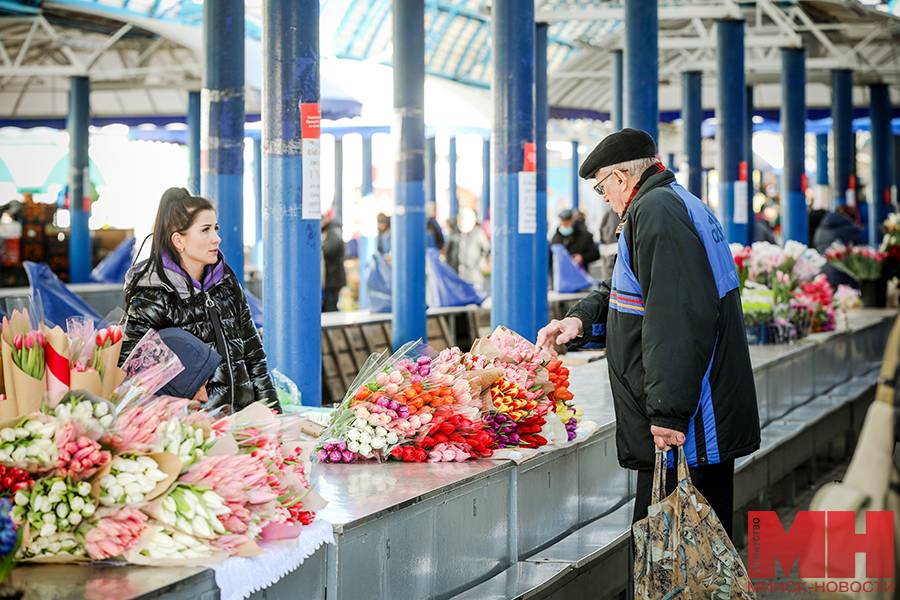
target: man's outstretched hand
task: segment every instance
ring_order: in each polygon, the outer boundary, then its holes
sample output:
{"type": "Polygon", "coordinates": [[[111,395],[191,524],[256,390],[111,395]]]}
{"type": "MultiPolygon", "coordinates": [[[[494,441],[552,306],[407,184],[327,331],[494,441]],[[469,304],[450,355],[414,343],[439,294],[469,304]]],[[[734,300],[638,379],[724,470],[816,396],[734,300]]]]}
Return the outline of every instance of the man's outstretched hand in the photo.
{"type": "Polygon", "coordinates": [[[553,320],[538,332],[537,341],[537,346],[544,352],[554,356],[558,355],[554,346],[567,343],[581,334],[583,326],[582,321],[576,317],[570,317],[560,320],[553,320]]]}

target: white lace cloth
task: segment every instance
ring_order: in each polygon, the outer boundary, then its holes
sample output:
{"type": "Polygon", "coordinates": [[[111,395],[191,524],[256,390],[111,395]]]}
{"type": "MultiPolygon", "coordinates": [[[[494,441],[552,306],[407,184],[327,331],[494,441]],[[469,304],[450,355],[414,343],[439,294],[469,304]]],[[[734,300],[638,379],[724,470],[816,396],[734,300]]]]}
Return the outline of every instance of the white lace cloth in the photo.
{"type": "Polygon", "coordinates": [[[270,586],[298,567],[324,543],[334,543],[333,528],[331,524],[322,520],[317,520],[303,528],[301,536],[295,540],[291,540],[259,544],[266,554],[249,557],[232,557],[218,564],[208,566],[215,571],[216,582],[221,591],[221,600],[244,600],[255,592],[270,586]]]}

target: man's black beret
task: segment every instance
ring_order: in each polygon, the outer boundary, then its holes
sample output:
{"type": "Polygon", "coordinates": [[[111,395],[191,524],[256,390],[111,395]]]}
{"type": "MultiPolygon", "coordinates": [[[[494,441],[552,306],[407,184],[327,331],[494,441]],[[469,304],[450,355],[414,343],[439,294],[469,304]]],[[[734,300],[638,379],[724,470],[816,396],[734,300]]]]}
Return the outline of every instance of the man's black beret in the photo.
{"type": "Polygon", "coordinates": [[[654,157],[657,151],[655,142],[649,134],[643,131],[629,128],[625,128],[604,138],[593,150],[582,164],[579,170],[579,176],[584,179],[591,179],[601,168],[643,158],[654,157]]]}

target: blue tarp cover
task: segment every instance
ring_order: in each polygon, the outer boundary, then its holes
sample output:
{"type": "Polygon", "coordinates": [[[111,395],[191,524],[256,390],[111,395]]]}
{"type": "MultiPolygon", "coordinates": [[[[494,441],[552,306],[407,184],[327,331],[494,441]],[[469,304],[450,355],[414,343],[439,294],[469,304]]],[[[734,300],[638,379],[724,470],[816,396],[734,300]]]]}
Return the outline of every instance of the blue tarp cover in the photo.
{"type": "Polygon", "coordinates": [[[368,278],[368,292],[371,312],[376,313],[387,313],[392,312],[391,296],[392,274],[391,266],[381,253],[375,253],[370,264],[370,272],[368,278]]]}
{"type": "Polygon", "coordinates": [[[428,248],[426,258],[428,270],[427,283],[428,307],[441,307],[464,306],[470,304],[481,305],[488,296],[486,292],[475,288],[472,284],[464,280],[448,265],[440,260],[440,251],[436,248],[428,248]]]}
{"type": "Polygon", "coordinates": [[[559,293],[574,293],[598,284],[598,282],[585,272],[580,265],[576,263],[563,244],[554,244],[550,246],[552,254],[553,266],[553,289],[559,293]]]}
{"type": "Polygon", "coordinates": [[[58,325],[65,328],[67,318],[75,316],[84,316],[94,319],[95,323],[99,324],[103,322],[103,318],[97,313],[83,300],[73,292],[57,277],[46,263],[37,263],[25,261],[24,266],[30,282],[31,292],[33,301],[38,310],[42,310],[42,319],[47,326],[52,327],[58,325]]]}
{"type": "Polygon", "coordinates": [[[132,263],[132,255],[136,239],[132,236],[127,238],[99,263],[92,271],[90,275],[91,281],[97,283],[116,283],[124,285],[126,274],[132,263]]]}

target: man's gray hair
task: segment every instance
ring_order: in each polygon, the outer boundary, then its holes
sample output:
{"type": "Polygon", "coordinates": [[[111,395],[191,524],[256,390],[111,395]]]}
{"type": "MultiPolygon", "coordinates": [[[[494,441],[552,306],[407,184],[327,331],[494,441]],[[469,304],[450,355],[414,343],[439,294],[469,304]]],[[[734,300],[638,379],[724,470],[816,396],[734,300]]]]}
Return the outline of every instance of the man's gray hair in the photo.
{"type": "Polygon", "coordinates": [[[634,177],[639,178],[644,171],[655,163],[657,159],[654,157],[647,157],[633,160],[606,167],[601,175],[601,179],[616,169],[633,175],[634,177]]]}

